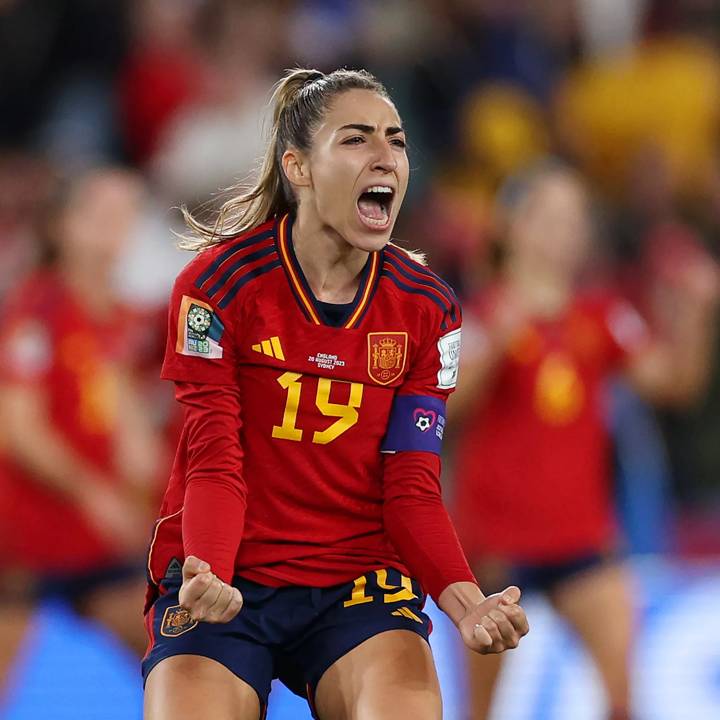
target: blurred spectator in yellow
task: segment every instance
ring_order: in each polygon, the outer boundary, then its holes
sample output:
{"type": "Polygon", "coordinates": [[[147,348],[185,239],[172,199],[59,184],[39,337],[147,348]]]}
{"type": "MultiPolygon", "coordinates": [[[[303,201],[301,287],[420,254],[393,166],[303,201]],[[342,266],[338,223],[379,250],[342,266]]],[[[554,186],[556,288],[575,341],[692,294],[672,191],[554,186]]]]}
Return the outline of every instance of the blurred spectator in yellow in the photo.
{"type": "Polygon", "coordinates": [[[494,195],[506,177],[547,154],[549,142],[543,110],[533,98],[519,87],[498,84],[481,87],[470,93],[461,108],[459,119],[459,151],[438,168],[434,181],[427,189],[423,203],[417,208],[407,227],[407,235],[431,253],[434,270],[449,280],[462,296],[472,293],[484,279],[494,225],[494,195]]]}
{"type": "Polygon", "coordinates": [[[720,63],[717,56],[710,48],[690,39],[671,38],[647,43],[630,53],[588,63],[569,75],[558,95],[556,118],[561,137],[589,173],[609,191],[622,188],[636,154],[657,147],[667,159],[671,182],[682,190],[697,190],[698,184],[706,184],[716,155],[720,113],[720,63]]]}
{"type": "MultiPolygon", "coordinates": [[[[684,405],[694,402],[703,392],[708,375],[720,282],[717,266],[703,253],[674,258],[672,305],[657,306],[663,313],[654,336],[634,308],[608,288],[598,287],[589,263],[592,232],[588,194],[580,177],[561,165],[537,167],[508,185],[503,194],[509,208],[503,260],[497,277],[485,293],[466,305],[462,365],[458,389],[449,407],[451,428],[459,428],[455,473],[457,529],[484,592],[494,592],[509,584],[545,593],[555,608],[580,636],[597,668],[605,688],[609,719],[626,720],[631,716],[628,675],[634,625],[632,583],[619,557],[621,546],[613,510],[609,461],[609,439],[604,416],[604,385],[611,374],[622,371],[639,393],[655,403],[684,405]]],[[[470,658],[473,720],[486,719],[500,662],[498,657],[470,658]]]]}
{"type": "Polygon", "coordinates": [[[45,217],[46,264],[24,279],[4,304],[0,343],[0,418],[4,430],[0,442],[0,601],[0,678],[8,678],[7,666],[31,622],[33,602],[54,596],[107,626],[137,654],[144,649],[145,636],[140,613],[145,584],[142,554],[147,541],[153,484],[157,484],[162,454],[143,399],[134,384],[133,365],[142,323],[117,304],[112,287],[112,269],[134,222],[143,185],[133,173],[117,169],[94,170],[60,188],[45,217]]]}

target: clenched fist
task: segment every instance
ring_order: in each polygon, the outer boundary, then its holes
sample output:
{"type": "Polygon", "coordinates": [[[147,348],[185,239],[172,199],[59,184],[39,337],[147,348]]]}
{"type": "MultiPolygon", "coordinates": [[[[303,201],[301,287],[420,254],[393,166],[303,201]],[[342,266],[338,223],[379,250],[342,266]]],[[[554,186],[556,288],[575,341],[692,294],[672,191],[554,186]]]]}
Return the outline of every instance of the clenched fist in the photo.
{"type": "Polygon", "coordinates": [[[519,588],[512,586],[499,593],[493,594],[469,610],[458,622],[458,628],[465,644],[468,648],[481,654],[499,653],[518,646],[521,637],[527,634],[529,627],[524,610],[518,603],[521,595],[519,588]]]}
{"type": "Polygon", "coordinates": [[[189,612],[193,620],[214,623],[226,623],[233,619],[241,609],[243,602],[242,595],[238,589],[222,581],[212,573],[209,564],[193,556],[188,556],[184,562],[182,571],[183,579],[179,594],[180,605],[189,612]]]}

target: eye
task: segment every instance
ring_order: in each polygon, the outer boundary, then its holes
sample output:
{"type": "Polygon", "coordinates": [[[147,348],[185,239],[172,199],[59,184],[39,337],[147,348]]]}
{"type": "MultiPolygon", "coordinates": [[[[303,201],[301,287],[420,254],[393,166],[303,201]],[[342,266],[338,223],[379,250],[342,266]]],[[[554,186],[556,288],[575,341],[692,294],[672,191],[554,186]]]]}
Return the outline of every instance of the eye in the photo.
{"type": "Polygon", "coordinates": [[[402,149],[406,148],[406,141],[400,138],[395,138],[391,140],[392,144],[402,149]]]}
{"type": "Polygon", "coordinates": [[[342,141],[342,144],[353,145],[359,144],[365,142],[365,140],[363,136],[354,136],[342,141]]]}

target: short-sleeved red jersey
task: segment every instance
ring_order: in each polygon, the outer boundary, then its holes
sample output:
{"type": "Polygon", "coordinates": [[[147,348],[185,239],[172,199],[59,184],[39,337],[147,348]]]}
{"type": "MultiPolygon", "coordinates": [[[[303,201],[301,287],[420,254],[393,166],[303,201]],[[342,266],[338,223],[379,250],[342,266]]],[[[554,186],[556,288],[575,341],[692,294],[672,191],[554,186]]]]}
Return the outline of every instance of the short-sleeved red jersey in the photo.
{"type": "MultiPolygon", "coordinates": [[[[493,376],[489,390],[464,423],[456,458],[455,518],[461,541],[469,557],[500,555],[518,562],[560,561],[575,554],[607,550],[615,539],[608,460],[608,433],[604,397],[605,380],[622,365],[626,357],[648,340],[644,322],[629,304],[604,292],[576,298],[563,315],[552,321],[531,321],[517,336],[493,376]]],[[[489,292],[467,314],[469,324],[479,328],[482,343],[482,325],[493,312],[496,292],[489,292]]]]}
{"type": "MultiPolygon", "coordinates": [[[[4,314],[6,319],[0,339],[0,369],[3,383],[30,385],[41,391],[46,400],[51,425],[84,461],[112,482],[115,471],[114,435],[118,408],[118,375],[129,363],[133,338],[127,313],[119,306],[102,321],[94,319],[55,273],[46,270],[27,279],[5,303],[4,314]]],[[[3,452],[0,442],[0,548],[9,561],[37,571],[83,571],[120,559],[120,550],[111,546],[66,499],[34,480],[28,472],[3,452]]]]}
{"type": "MultiPolygon", "coordinates": [[[[433,273],[393,245],[369,255],[355,298],[340,326],[331,326],[309,289],[293,251],[291,218],[286,216],[200,253],[180,274],[173,292],[163,377],[181,383],[237,386],[242,414],[238,424],[243,455],[241,473],[246,492],[244,528],[234,567],[236,573],[267,585],[292,584],[325,586],[352,579],[370,569],[391,566],[407,573],[383,527],[383,450],[436,450],[444,428],[444,401],[455,385],[460,341],[460,310],[452,290],[433,273]]],[[[154,583],[162,578],[172,557],[183,557],[182,518],[186,486],[188,439],[183,433],[149,554],[149,573],[154,583]]],[[[217,518],[217,524],[238,522],[231,516],[217,518]]]]}

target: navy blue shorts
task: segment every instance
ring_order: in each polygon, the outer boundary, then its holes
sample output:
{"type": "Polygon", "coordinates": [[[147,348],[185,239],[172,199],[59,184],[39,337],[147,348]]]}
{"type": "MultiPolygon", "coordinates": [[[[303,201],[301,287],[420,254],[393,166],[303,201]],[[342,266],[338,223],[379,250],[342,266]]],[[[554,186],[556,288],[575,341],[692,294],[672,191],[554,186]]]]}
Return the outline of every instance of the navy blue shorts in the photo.
{"type": "Polygon", "coordinates": [[[418,583],[391,569],[371,571],[352,582],[325,588],[291,586],[272,588],[237,577],[232,582],[242,593],[244,602],[240,613],[228,624],[212,624],[193,621],[179,603],[180,577],[162,581],[159,595],[145,616],[151,644],[142,664],[143,681],[158,662],[174,655],[195,654],[216,660],[254,688],[259,697],[263,714],[266,709],[272,678],[278,678],[293,692],[307,699],[313,712],[314,692],[321,677],[334,662],[367,639],[388,630],[403,629],[412,631],[427,640],[431,630],[431,621],[423,611],[425,597],[418,583]]]}

